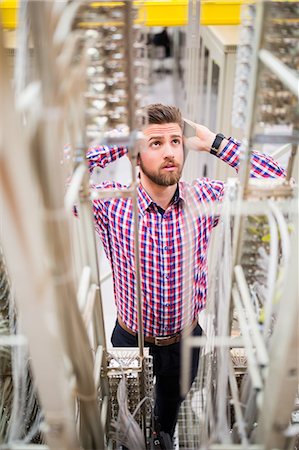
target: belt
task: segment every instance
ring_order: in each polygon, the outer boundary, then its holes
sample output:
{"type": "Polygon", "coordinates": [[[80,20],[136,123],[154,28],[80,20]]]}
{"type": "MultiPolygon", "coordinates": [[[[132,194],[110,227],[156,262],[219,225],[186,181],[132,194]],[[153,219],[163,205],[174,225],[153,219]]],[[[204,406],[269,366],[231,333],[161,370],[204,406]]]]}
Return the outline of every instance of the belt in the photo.
{"type": "MultiPolygon", "coordinates": [[[[179,342],[181,338],[183,329],[182,330],[172,335],[156,337],[152,336],[144,336],[144,341],[148,343],[153,344],[157,346],[166,346],[174,344],[179,342]]],[[[134,336],[137,336],[137,334],[127,327],[120,317],[118,316],[117,320],[122,329],[134,336]]],[[[184,330],[187,332],[191,332],[196,326],[198,322],[196,318],[189,327],[188,325],[188,327],[184,330]]]]}

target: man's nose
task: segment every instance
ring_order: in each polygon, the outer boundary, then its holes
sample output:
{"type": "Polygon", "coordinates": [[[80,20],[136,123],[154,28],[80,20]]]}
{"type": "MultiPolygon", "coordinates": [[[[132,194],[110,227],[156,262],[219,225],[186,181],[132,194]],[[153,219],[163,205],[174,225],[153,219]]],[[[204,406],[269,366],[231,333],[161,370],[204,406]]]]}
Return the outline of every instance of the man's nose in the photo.
{"type": "Polygon", "coordinates": [[[164,152],[164,157],[174,157],[174,150],[170,143],[166,143],[165,145],[164,152]]]}

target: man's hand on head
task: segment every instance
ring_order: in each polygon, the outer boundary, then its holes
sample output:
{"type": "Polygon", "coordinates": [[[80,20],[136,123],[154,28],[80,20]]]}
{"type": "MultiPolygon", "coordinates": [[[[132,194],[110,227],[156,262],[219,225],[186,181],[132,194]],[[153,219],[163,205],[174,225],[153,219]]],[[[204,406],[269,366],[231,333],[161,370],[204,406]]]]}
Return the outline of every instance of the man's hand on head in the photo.
{"type": "Polygon", "coordinates": [[[184,119],[187,123],[195,129],[195,136],[189,137],[184,137],[184,144],[187,148],[189,150],[210,152],[212,144],[213,144],[216,134],[203,125],[197,124],[193,122],[188,119],[184,119]]]}

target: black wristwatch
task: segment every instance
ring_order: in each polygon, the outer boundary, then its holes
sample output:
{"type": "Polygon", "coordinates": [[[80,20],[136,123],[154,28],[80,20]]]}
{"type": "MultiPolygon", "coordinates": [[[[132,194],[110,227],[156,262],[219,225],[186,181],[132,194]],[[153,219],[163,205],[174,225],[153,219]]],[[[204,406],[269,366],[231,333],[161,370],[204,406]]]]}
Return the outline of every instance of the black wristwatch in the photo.
{"type": "Polygon", "coordinates": [[[219,148],[221,143],[225,137],[223,134],[219,133],[218,133],[215,138],[211,147],[210,152],[211,154],[216,155],[217,155],[219,148]]]}

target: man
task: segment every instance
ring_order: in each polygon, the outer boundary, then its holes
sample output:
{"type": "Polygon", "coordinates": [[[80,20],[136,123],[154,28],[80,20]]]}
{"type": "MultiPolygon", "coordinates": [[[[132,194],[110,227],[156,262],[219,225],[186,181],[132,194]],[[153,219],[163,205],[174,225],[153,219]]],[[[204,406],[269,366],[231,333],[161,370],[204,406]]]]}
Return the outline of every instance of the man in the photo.
{"type": "MultiPolygon", "coordinates": [[[[211,213],[194,215],[194,210],[221,201],[224,191],[224,183],[204,178],[195,180],[193,185],[180,181],[184,160],[183,120],[180,111],[175,107],[155,104],[147,107],[148,125],[143,132],[145,136],[145,144],[139,155],[140,183],[138,189],[140,263],[145,344],[153,355],[156,397],[155,412],[163,432],[173,436],[179,408],[182,399],[180,395],[180,343],[181,333],[184,328],[189,328],[193,335],[201,335],[201,329],[197,322],[198,313],[205,307],[207,291],[207,251],[210,234],[218,219],[211,213]],[[192,221],[188,220],[188,208],[192,202],[192,221]],[[192,240],[192,251],[190,251],[190,235],[192,240]]],[[[115,299],[118,317],[111,341],[114,346],[137,346],[137,308],[135,286],[133,209],[131,199],[119,199],[94,200],[94,213],[97,227],[112,267],[115,299]]],[[[210,152],[237,169],[239,162],[239,145],[236,141],[211,132],[208,128],[196,124],[196,137],[188,138],[192,150],[210,152]]],[[[285,171],[268,156],[254,153],[252,157],[251,177],[285,177],[285,171]]],[[[128,153],[126,148],[101,146],[92,148],[87,155],[91,171],[96,166],[104,167],[109,163],[128,153]]],[[[199,351],[193,350],[191,383],[197,372],[199,351]]],[[[124,188],[117,182],[104,182],[96,188],[124,188]]]]}

